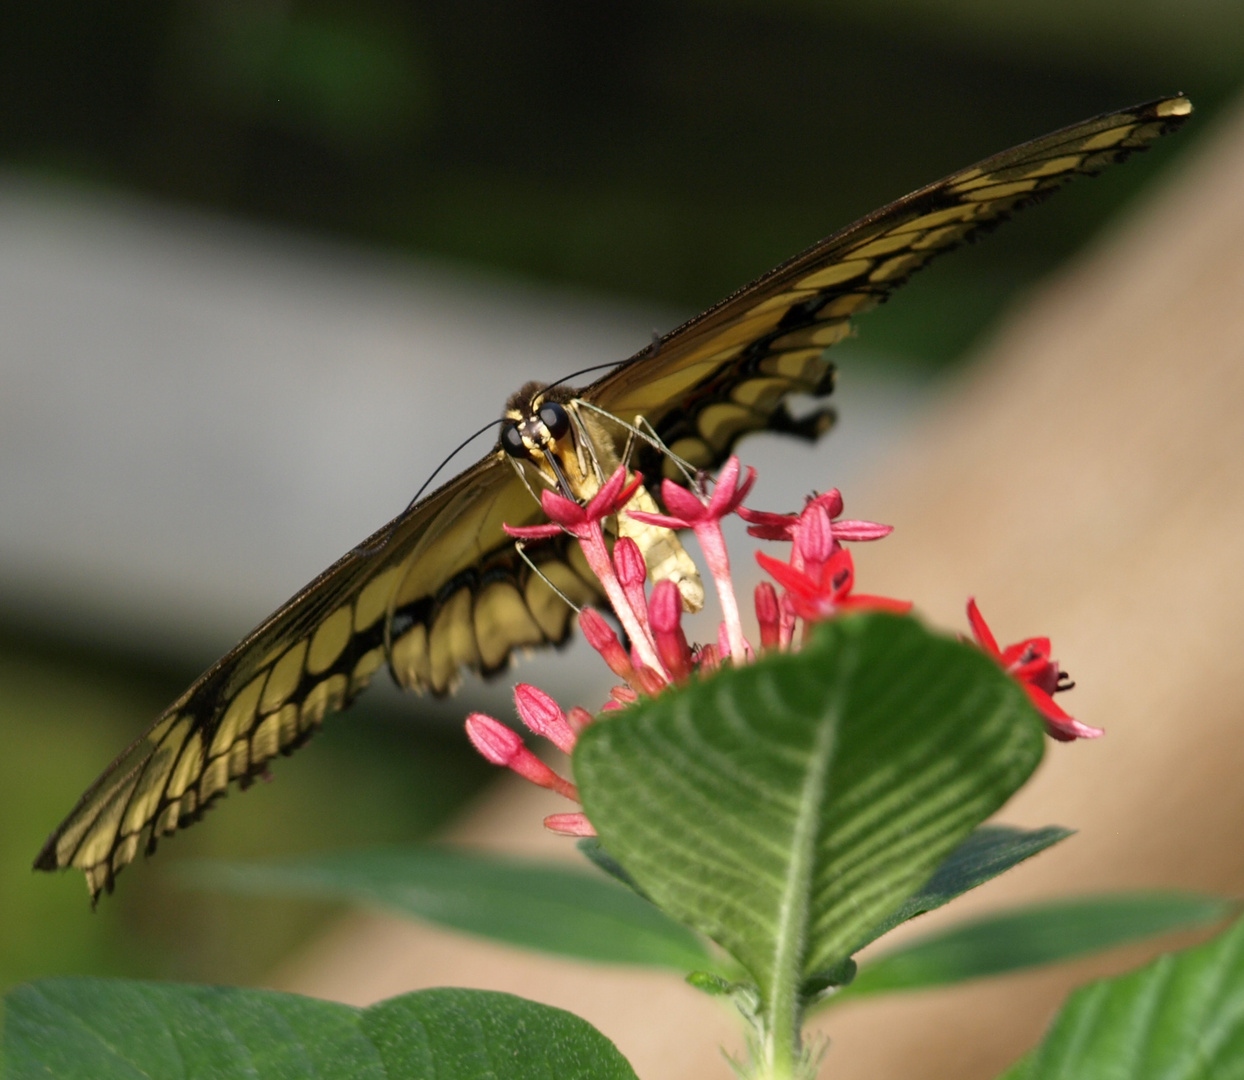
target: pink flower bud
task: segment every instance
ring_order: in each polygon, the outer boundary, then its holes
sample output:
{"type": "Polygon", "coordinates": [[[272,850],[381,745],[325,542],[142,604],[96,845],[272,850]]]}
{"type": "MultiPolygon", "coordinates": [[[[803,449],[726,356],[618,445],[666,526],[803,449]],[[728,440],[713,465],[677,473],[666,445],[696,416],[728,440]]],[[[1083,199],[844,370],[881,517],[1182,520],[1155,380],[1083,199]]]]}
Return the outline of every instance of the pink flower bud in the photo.
{"type": "Polygon", "coordinates": [[[647,666],[641,666],[636,668],[633,686],[642,693],[649,696],[657,696],[669,685],[664,675],[647,666]]]}
{"type": "Polygon", "coordinates": [[[600,654],[615,675],[628,681],[634,678],[634,666],[613,630],[599,613],[590,607],[584,607],[579,614],[579,626],[590,646],[600,654]]]}
{"type": "Polygon", "coordinates": [[[465,721],[466,731],[470,740],[480,754],[493,765],[508,766],[516,754],[523,750],[523,742],[519,735],[503,724],[491,717],[481,713],[471,713],[465,721]]]}
{"type": "MultiPolygon", "coordinates": [[[[647,568],[637,543],[631,537],[621,537],[615,544],[613,550],[613,561],[622,590],[640,625],[647,630],[648,624],[644,583],[647,576],[647,568]]],[[[633,658],[636,667],[643,663],[642,658],[633,658]]]]}
{"type": "Polygon", "coordinates": [[[610,692],[611,698],[620,705],[624,706],[635,703],[638,699],[638,693],[632,688],[628,686],[614,686],[610,692]]]}
{"type": "Polygon", "coordinates": [[[793,531],[795,548],[799,552],[807,567],[820,566],[830,557],[834,547],[834,531],[829,514],[823,506],[814,501],[804,509],[793,531]]]}
{"type": "Polygon", "coordinates": [[[642,585],[646,579],[647,569],[638,545],[632,538],[623,536],[614,544],[613,557],[618,577],[623,586],[642,585]]]}
{"type": "Polygon", "coordinates": [[[537,688],[521,682],[515,688],[514,695],[517,711],[524,724],[534,733],[549,739],[565,753],[570,753],[574,748],[576,737],[566,720],[565,714],[551,697],[537,688]]]}
{"type": "Polygon", "coordinates": [[[507,767],[532,783],[558,793],[574,801],[578,801],[578,792],[574,785],[554,772],[527,749],[518,735],[486,714],[472,713],[466,720],[466,731],[471,742],[484,757],[492,763],[507,767]]]}
{"type": "Polygon", "coordinates": [[[584,813],[564,813],[549,815],[544,820],[545,827],[551,831],[563,835],[583,837],[593,837],[597,835],[584,813]]]}
{"type": "Polygon", "coordinates": [[[593,716],[588,710],[580,706],[574,706],[568,715],[567,721],[572,731],[576,735],[581,732],[593,722],[593,716]]]}
{"type": "Polygon", "coordinates": [[[767,649],[780,645],[780,619],[781,615],[776,592],[772,584],[768,582],[763,582],[755,588],[755,608],[760,631],[761,647],[767,649]]]}
{"type": "Polygon", "coordinates": [[[654,586],[649,603],[649,619],[658,653],[668,672],[675,681],[686,680],[692,669],[690,649],[680,623],[682,615],[682,598],[677,586],[671,580],[662,580],[654,586]]]}

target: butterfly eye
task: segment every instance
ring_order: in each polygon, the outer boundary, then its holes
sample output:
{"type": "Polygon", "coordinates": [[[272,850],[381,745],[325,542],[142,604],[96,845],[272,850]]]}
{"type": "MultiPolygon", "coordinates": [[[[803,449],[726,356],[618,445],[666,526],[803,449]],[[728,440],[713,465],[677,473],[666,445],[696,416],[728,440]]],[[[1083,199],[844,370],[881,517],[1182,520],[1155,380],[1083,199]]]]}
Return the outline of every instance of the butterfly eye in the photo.
{"type": "Polygon", "coordinates": [[[539,409],[539,418],[554,439],[559,439],[566,434],[570,426],[569,416],[563,406],[555,402],[547,402],[539,409]]]}
{"type": "Polygon", "coordinates": [[[501,433],[501,440],[502,446],[506,453],[512,457],[519,458],[529,458],[529,452],[515,423],[509,423],[503,426],[501,433]]]}

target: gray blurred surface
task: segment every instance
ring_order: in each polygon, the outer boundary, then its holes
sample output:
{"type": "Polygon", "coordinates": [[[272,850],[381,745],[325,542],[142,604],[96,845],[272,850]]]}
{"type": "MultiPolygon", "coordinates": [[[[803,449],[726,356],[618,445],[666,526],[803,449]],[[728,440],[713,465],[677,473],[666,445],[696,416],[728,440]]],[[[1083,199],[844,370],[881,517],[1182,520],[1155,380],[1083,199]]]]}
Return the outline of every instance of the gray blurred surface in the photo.
{"type": "MultiPolygon", "coordinates": [[[[589,365],[625,358],[681,315],[473,275],[459,268],[391,259],[232,222],[98,194],[39,188],[13,177],[0,180],[0,604],[72,623],[77,636],[114,636],[181,653],[224,648],[330,562],[403,508],[448,448],[499,413],[507,395],[529,378],[552,379],[589,365]]],[[[848,365],[840,374],[840,428],[816,449],[765,436],[745,445],[762,478],[751,504],[777,509],[797,506],[806,491],[851,484],[924,396],[919,385],[867,377],[848,365]]],[[[486,435],[454,461],[451,470],[464,468],[490,447],[486,435]]],[[[868,512],[847,494],[852,517],[868,512]]]]}

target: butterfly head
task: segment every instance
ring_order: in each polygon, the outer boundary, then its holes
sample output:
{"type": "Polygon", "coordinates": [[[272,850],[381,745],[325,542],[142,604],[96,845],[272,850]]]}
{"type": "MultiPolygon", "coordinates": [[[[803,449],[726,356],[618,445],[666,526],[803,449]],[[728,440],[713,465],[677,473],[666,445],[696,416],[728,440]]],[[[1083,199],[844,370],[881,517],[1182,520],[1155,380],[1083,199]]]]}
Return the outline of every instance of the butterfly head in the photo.
{"type": "Polygon", "coordinates": [[[574,431],[568,407],[573,392],[561,387],[547,389],[540,383],[529,383],[509,399],[503,418],[500,436],[500,446],[513,460],[530,462],[543,472],[570,498],[582,499],[585,494],[575,482],[579,473],[574,431]]]}

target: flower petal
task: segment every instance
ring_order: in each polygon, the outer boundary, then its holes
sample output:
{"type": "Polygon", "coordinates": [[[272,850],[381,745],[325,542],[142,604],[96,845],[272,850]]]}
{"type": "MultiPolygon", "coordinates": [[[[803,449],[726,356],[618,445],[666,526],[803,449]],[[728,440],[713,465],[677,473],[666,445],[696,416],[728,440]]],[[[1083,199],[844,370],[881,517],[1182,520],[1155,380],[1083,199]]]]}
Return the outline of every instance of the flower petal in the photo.
{"type": "Polygon", "coordinates": [[[980,612],[973,597],[970,597],[967,604],[967,616],[978,645],[986,652],[997,660],[1001,660],[1002,655],[995,638],[980,612]]]}
{"type": "Polygon", "coordinates": [[[760,566],[768,573],[789,593],[805,596],[818,595],[821,591],[821,584],[788,564],[775,559],[763,552],[756,552],[756,558],[760,566]]]}
{"type": "Polygon", "coordinates": [[[1030,684],[1024,684],[1024,688],[1033,704],[1044,719],[1047,732],[1050,736],[1060,741],[1072,741],[1078,738],[1096,738],[1104,735],[1104,730],[1090,726],[1076,720],[1059,707],[1052,697],[1037,687],[1030,684]]]}
{"type": "Polygon", "coordinates": [[[513,527],[503,523],[503,528],[508,535],[516,539],[525,540],[540,540],[562,535],[565,531],[561,525],[553,524],[513,527]]]}

